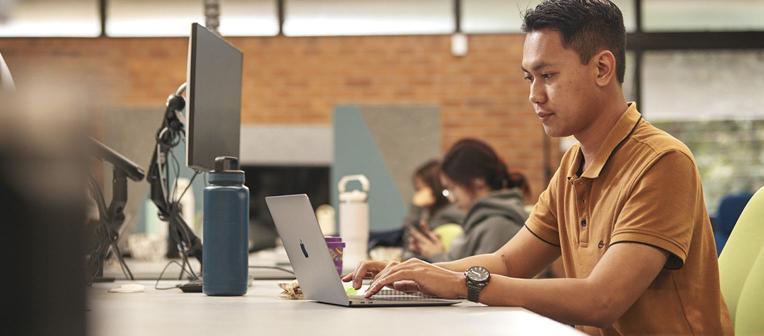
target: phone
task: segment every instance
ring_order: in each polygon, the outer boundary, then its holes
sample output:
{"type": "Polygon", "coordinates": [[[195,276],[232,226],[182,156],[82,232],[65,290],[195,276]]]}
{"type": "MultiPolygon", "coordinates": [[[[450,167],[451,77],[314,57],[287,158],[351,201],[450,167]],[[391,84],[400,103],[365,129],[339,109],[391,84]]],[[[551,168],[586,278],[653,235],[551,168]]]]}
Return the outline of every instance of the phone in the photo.
{"type": "Polygon", "coordinates": [[[429,234],[423,229],[419,223],[415,223],[413,222],[406,225],[410,228],[408,229],[413,229],[417,231],[419,233],[425,236],[425,237],[429,237],[429,234]]]}

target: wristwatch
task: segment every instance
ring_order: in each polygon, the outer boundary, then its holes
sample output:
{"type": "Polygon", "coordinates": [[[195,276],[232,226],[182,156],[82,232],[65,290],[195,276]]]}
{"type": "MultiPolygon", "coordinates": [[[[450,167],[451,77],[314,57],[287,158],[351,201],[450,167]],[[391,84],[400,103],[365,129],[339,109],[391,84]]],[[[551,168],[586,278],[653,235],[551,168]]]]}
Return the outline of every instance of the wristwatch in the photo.
{"type": "Polygon", "coordinates": [[[468,300],[474,302],[479,302],[479,296],[481,291],[487,284],[490,278],[490,274],[488,270],[484,267],[480,266],[473,266],[468,269],[465,273],[466,283],[468,296],[468,300]]]}

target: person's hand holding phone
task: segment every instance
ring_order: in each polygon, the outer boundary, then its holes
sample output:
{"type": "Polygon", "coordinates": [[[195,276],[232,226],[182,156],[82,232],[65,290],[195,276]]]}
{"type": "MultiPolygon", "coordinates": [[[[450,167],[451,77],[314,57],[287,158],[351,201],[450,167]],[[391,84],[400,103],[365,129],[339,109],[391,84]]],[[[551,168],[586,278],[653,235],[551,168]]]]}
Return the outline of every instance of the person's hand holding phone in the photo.
{"type": "Polygon", "coordinates": [[[428,259],[438,254],[445,252],[445,247],[440,237],[430,230],[425,222],[420,222],[419,225],[411,225],[409,228],[409,250],[418,255],[428,259]]]}

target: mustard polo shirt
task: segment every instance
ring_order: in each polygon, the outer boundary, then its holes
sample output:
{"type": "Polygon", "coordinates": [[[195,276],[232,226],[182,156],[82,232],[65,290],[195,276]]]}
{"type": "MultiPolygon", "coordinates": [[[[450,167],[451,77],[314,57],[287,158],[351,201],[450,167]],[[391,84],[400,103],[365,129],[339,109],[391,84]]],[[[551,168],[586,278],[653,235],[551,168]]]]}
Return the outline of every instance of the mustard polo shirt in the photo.
{"type": "Polygon", "coordinates": [[[603,329],[587,326],[576,326],[580,330],[593,335],[664,334],[690,334],[727,335],[733,333],[728,311],[720,290],[717,257],[711,224],[705,206],[700,177],[690,150],[678,140],[658,129],[642,118],[635,103],[631,103],[607,136],[591,165],[579,176],[579,171],[583,164],[583,155],[578,144],[566,151],[559,168],[542,194],[525,226],[541,240],[560,248],[566,278],[586,278],[611,245],[625,242],[646,244],[669,252],[669,258],[664,268],[642,296],[610,327],[603,329]]]}

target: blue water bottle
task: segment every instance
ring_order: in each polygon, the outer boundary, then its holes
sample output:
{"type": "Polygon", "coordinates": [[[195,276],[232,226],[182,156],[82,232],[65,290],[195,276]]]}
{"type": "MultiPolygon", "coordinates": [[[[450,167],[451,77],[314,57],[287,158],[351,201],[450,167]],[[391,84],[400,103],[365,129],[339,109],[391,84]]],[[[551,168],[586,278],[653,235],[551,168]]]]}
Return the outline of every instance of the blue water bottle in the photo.
{"type": "Polygon", "coordinates": [[[203,292],[209,296],[234,296],[243,295],[247,292],[248,272],[248,235],[249,189],[244,185],[245,177],[244,172],[240,170],[237,158],[224,156],[215,158],[215,168],[208,176],[208,185],[204,190],[203,249],[203,292]]]}

